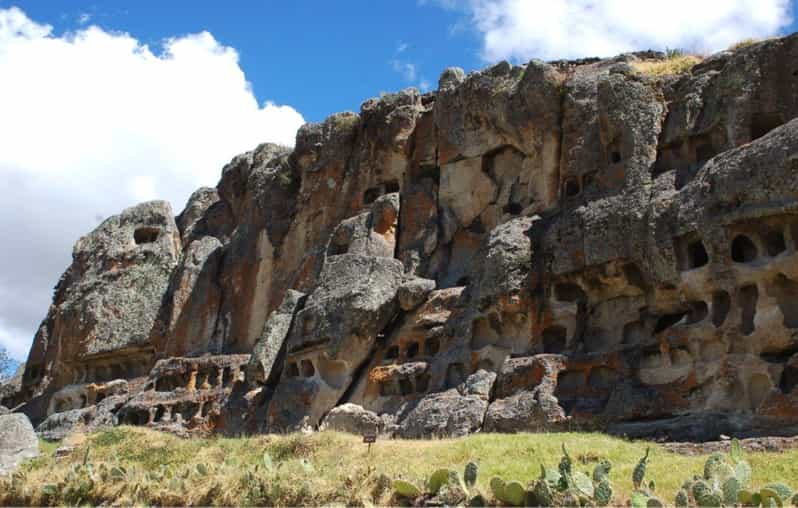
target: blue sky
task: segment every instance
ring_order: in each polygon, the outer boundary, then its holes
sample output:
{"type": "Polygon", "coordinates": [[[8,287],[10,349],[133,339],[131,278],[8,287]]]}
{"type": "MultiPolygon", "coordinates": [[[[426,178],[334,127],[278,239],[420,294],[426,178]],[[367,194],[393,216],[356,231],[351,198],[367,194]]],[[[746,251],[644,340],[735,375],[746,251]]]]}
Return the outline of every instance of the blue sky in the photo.
{"type": "Polygon", "coordinates": [[[721,50],[740,40],[796,32],[794,0],[455,0],[225,1],[147,0],[103,2],[74,0],[0,1],[0,177],[12,191],[0,199],[0,230],[7,239],[0,268],[0,344],[16,359],[25,359],[33,336],[50,303],[53,286],[70,262],[72,244],[105,218],[139,202],[152,199],[168,200],[177,214],[196,187],[216,185],[222,166],[234,156],[266,140],[292,146],[297,128],[307,121],[319,121],[337,111],[358,111],[363,100],[410,86],[434,91],[440,72],[449,65],[475,70],[504,59],[520,63],[536,57],[544,60],[613,55],[632,50],[678,48],[704,53],[721,50]]]}
{"type": "Polygon", "coordinates": [[[419,86],[425,79],[433,88],[441,71],[449,64],[475,70],[484,64],[479,56],[480,40],[476,33],[457,28],[463,17],[463,12],[409,1],[354,0],[350,1],[259,1],[203,2],[141,0],[122,7],[118,1],[107,5],[83,1],[49,0],[15,3],[33,19],[53,25],[56,34],[80,28],[82,16],[89,15],[88,22],[109,30],[125,31],[156,49],[164,38],[207,30],[221,43],[238,51],[241,64],[258,99],[293,105],[308,121],[319,121],[336,111],[357,110],[363,101],[384,91],[394,91],[409,86],[419,86]]]}

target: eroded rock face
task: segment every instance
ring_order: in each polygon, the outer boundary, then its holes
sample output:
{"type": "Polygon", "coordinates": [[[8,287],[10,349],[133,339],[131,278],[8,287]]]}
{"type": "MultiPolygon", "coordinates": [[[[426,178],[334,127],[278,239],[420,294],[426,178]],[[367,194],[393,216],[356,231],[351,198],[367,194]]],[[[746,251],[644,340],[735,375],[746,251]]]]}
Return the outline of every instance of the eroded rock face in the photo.
{"type": "Polygon", "coordinates": [[[25,460],[39,455],[39,442],[31,423],[24,414],[15,413],[13,414],[0,415],[0,476],[11,473],[25,460]]]}
{"type": "Polygon", "coordinates": [[[309,295],[304,307],[296,316],[295,324],[288,339],[283,373],[271,402],[269,413],[270,426],[276,429],[297,429],[304,425],[318,425],[323,415],[337,404],[349,387],[362,364],[369,361],[376,344],[377,337],[396,314],[398,307],[397,290],[403,281],[402,265],[396,259],[384,257],[370,257],[354,254],[343,254],[327,258],[317,288],[309,295]]]}
{"type": "Polygon", "coordinates": [[[67,384],[109,381],[118,378],[131,378],[146,374],[153,362],[153,347],[151,335],[171,274],[177,263],[181,250],[180,237],[171,208],[167,202],[153,201],[130,208],[106,220],[96,230],[78,240],[73,251],[73,262],[61,278],[55,290],[54,301],[34,340],[22,382],[22,398],[29,401],[29,410],[37,420],[49,403],[49,395],[67,384]]]}
{"type": "Polygon", "coordinates": [[[478,73],[446,69],[435,92],[423,94],[411,89],[364,102],[359,113],[342,113],[299,129],[294,150],[266,143],[231,160],[216,189],[198,189],[175,222],[165,204],[149,203],[123,212],[80,241],[32,349],[21,388],[2,401],[58,428],[100,407],[87,390],[118,378],[129,382],[122,407],[109,410],[111,420],[157,426],[186,434],[195,431],[284,431],[323,425],[357,433],[372,425],[385,434],[407,437],[458,435],[478,431],[517,432],[577,425],[633,435],[691,439],[717,438],[717,434],[789,433],[798,430],[798,276],[798,35],[714,55],[682,75],[653,78],[635,71],[635,61],[663,57],[651,52],[571,62],[499,64],[478,73]],[[203,380],[211,368],[230,370],[217,386],[203,380]]]}

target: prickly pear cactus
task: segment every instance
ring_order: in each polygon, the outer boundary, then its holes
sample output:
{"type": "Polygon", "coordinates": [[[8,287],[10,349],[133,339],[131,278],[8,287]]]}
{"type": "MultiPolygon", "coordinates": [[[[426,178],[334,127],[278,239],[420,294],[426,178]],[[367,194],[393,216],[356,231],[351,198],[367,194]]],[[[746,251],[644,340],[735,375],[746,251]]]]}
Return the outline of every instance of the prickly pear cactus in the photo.
{"type": "Polygon", "coordinates": [[[722,491],[723,501],[726,506],[734,506],[738,499],[739,493],[741,487],[739,482],[736,478],[732,476],[725,480],[722,486],[722,491]]]}
{"type": "Polygon", "coordinates": [[[607,459],[602,459],[595,467],[592,475],[593,481],[598,483],[602,481],[603,479],[608,478],[612,466],[611,462],[607,459]]]}
{"type": "Polygon", "coordinates": [[[401,497],[411,499],[415,499],[421,495],[421,490],[417,486],[410,482],[402,479],[398,479],[393,481],[393,486],[395,493],[401,497]]]}
{"type": "Polygon", "coordinates": [[[505,496],[505,482],[501,478],[497,477],[493,477],[490,482],[490,487],[494,497],[498,500],[504,502],[505,496]]]}
{"type": "Polygon", "coordinates": [[[561,475],[565,476],[571,474],[572,468],[572,461],[564,443],[562,445],[563,456],[560,462],[559,467],[559,471],[561,475]]]}
{"type": "Polygon", "coordinates": [[[560,474],[556,469],[548,468],[541,464],[541,474],[540,479],[544,480],[551,485],[557,485],[561,478],[560,474]]]}
{"type": "Polygon", "coordinates": [[[631,506],[634,508],[646,508],[648,503],[649,497],[646,493],[641,491],[637,490],[632,492],[630,499],[631,506]]]}
{"type": "Polygon", "coordinates": [[[778,496],[781,500],[786,502],[792,497],[793,493],[792,489],[788,486],[782,483],[769,483],[764,487],[776,492],[778,496]]]}
{"type": "Polygon", "coordinates": [[[761,502],[762,506],[766,507],[771,506],[775,506],[782,507],[782,500],[777,491],[768,487],[763,487],[759,492],[761,502]]]}
{"type": "Polygon", "coordinates": [[[517,481],[509,481],[504,487],[504,497],[503,501],[513,506],[523,506],[526,492],[522,484],[517,481]]]}
{"type": "Polygon", "coordinates": [[[610,483],[608,477],[603,477],[598,483],[595,488],[594,497],[595,502],[597,506],[602,507],[608,506],[612,502],[613,491],[610,483]]]}
{"type": "Polygon", "coordinates": [[[540,479],[535,482],[531,492],[530,506],[535,506],[548,507],[553,505],[553,499],[554,495],[548,482],[544,479],[540,479]]]}
{"type": "Polygon", "coordinates": [[[689,504],[689,496],[687,491],[683,488],[677,492],[675,499],[675,503],[674,503],[677,508],[688,508],[689,504]]]}
{"type": "Polygon", "coordinates": [[[478,465],[474,462],[469,462],[465,467],[464,474],[463,478],[467,487],[471,488],[475,485],[477,481],[478,471],[478,465]]]}
{"type": "Polygon", "coordinates": [[[585,474],[576,470],[571,476],[573,487],[577,490],[579,494],[587,497],[592,498],[594,494],[594,486],[592,480],[585,474]]]}
{"type": "Polygon", "coordinates": [[[430,493],[434,495],[437,494],[441,487],[447,483],[449,478],[449,469],[438,469],[431,475],[428,481],[428,488],[430,493]]]}
{"type": "Polygon", "coordinates": [[[722,499],[721,493],[713,490],[707,482],[703,480],[699,480],[694,483],[692,493],[697,505],[700,507],[721,507],[722,499]]]}
{"type": "Polygon", "coordinates": [[[704,477],[706,480],[710,480],[719,476],[720,475],[722,466],[726,463],[723,455],[719,453],[714,453],[710,455],[705,463],[704,470],[704,477]]]}
{"type": "Polygon", "coordinates": [[[643,483],[646,473],[646,469],[650,450],[651,449],[647,448],[644,457],[642,457],[634,469],[632,478],[635,489],[639,489],[643,483]]]}

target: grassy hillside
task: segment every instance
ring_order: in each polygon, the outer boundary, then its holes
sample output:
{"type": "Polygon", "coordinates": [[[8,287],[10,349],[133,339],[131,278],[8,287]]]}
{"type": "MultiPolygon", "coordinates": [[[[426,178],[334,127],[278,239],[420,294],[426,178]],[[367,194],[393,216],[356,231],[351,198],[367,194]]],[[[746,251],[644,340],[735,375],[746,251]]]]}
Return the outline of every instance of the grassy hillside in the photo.
{"type": "MultiPolygon", "coordinates": [[[[655,478],[657,493],[669,504],[684,479],[702,472],[706,457],[688,457],[671,453],[653,443],[625,441],[599,434],[577,433],[528,434],[509,435],[479,434],[459,439],[420,441],[377,441],[369,454],[360,437],[331,432],[303,435],[197,439],[187,440],[142,428],[122,427],[91,435],[70,455],[61,459],[52,458],[53,445],[46,445],[46,455],[28,462],[14,478],[0,483],[0,505],[93,504],[108,503],[160,505],[304,505],[335,504],[360,505],[391,503],[391,493],[379,479],[383,474],[393,479],[401,477],[422,483],[437,468],[451,466],[461,471],[469,459],[480,463],[478,486],[487,495],[492,475],[526,482],[539,476],[541,462],[555,468],[561,457],[561,442],[567,444],[577,470],[591,470],[598,459],[607,458],[614,464],[610,475],[615,491],[614,504],[625,504],[632,489],[632,470],[649,445],[651,449],[647,478],[655,478]],[[80,465],[84,460],[92,468],[91,476],[80,465]]],[[[798,484],[798,450],[789,450],[782,453],[750,453],[746,455],[752,466],[754,486],[777,480],[798,484]]]]}

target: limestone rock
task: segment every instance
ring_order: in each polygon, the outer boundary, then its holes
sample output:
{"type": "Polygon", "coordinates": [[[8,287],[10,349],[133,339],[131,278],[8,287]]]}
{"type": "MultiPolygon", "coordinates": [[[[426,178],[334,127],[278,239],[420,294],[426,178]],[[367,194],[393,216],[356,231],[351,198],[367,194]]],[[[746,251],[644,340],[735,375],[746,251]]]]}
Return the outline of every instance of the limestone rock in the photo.
{"type": "Polygon", "coordinates": [[[397,431],[402,438],[425,438],[439,436],[463,436],[480,429],[489,403],[477,395],[462,395],[455,389],[428,395],[421,399],[417,403],[402,420],[397,431]]]}
{"type": "Polygon", "coordinates": [[[382,430],[383,423],[378,415],[355,404],[347,403],[336,407],[331,410],[324,419],[320,428],[350,433],[358,435],[377,434],[382,430]]]}
{"type": "Polygon", "coordinates": [[[426,300],[428,294],[435,289],[435,281],[419,278],[415,278],[398,287],[398,297],[401,308],[406,311],[411,311],[426,300]]]}
{"type": "Polygon", "coordinates": [[[24,460],[39,456],[39,442],[32,425],[25,415],[17,413],[0,415],[0,476],[12,473],[24,460]]]}

